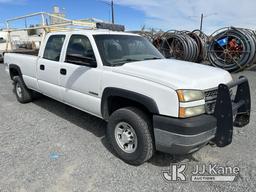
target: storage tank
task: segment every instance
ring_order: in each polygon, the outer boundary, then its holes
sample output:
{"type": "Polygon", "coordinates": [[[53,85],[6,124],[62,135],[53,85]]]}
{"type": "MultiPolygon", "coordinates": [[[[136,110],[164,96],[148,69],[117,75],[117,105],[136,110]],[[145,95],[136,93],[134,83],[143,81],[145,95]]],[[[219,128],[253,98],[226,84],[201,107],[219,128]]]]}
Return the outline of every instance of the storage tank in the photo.
{"type": "MultiPolygon", "coordinates": [[[[58,6],[54,6],[53,8],[53,12],[52,14],[59,17],[65,18],[65,14],[62,12],[61,11],[60,7],[58,6]]],[[[50,22],[52,25],[56,24],[63,23],[63,20],[60,18],[50,17],[50,22]]]]}

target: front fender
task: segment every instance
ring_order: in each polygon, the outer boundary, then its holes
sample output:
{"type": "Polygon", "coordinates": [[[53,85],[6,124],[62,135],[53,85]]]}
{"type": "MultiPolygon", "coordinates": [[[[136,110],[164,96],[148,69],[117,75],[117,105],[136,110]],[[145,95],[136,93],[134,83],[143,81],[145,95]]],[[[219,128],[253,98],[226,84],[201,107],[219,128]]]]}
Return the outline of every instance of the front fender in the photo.
{"type": "Polygon", "coordinates": [[[144,106],[150,113],[155,114],[159,114],[159,111],[156,103],[153,99],[149,97],[138,93],[123,89],[110,87],[108,88],[106,88],[103,92],[101,104],[101,112],[104,119],[108,119],[109,118],[108,109],[109,105],[108,104],[108,98],[114,96],[120,97],[134,101],[144,106]]]}

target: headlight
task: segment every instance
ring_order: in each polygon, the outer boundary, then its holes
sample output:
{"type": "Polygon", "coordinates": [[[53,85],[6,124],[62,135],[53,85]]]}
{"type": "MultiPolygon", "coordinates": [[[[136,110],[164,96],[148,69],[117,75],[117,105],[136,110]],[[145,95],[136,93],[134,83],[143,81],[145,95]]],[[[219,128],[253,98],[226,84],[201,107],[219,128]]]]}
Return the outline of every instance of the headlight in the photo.
{"type": "Polygon", "coordinates": [[[178,97],[180,102],[188,102],[193,101],[200,100],[204,99],[205,95],[204,97],[204,92],[199,90],[177,90],[178,97]]]}
{"type": "Polygon", "coordinates": [[[179,117],[182,118],[186,118],[194,116],[200,115],[205,113],[205,106],[203,105],[199,105],[201,106],[190,107],[186,108],[182,107],[179,108],[179,117]]]}

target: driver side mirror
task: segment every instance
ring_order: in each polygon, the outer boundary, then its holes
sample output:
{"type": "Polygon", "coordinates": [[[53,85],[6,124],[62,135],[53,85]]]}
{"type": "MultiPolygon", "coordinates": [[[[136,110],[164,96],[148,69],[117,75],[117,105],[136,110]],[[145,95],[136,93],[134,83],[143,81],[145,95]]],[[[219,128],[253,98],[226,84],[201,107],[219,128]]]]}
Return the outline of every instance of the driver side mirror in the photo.
{"type": "Polygon", "coordinates": [[[95,58],[91,58],[93,59],[88,60],[89,67],[96,68],[97,67],[97,63],[95,58]]]}
{"type": "Polygon", "coordinates": [[[68,54],[66,57],[66,58],[65,62],[70,63],[76,64],[77,65],[86,66],[90,67],[95,68],[97,67],[97,63],[95,58],[93,57],[86,57],[82,55],[78,54],[68,54]]]}

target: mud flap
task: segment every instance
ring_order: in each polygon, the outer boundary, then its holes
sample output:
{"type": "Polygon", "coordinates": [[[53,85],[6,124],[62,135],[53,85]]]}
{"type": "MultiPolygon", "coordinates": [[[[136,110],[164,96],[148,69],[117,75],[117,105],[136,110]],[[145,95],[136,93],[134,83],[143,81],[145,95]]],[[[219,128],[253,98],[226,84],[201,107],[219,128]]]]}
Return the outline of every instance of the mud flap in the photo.
{"type": "Polygon", "coordinates": [[[216,135],[214,141],[218,147],[224,147],[228,145],[232,142],[233,132],[233,126],[242,127],[248,124],[250,120],[251,101],[250,96],[250,92],[248,80],[244,77],[240,77],[238,81],[233,82],[229,84],[220,84],[218,87],[218,92],[215,109],[214,115],[217,120],[217,128],[216,135]],[[230,89],[237,86],[236,96],[233,102],[230,94],[230,89]],[[235,117],[235,121],[233,123],[233,117],[235,117]]]}
{"type": "MultiPolygon", "coordinates": [[[[240,103],[238,102],[242,100],[245,102],[237,111],[237,113],[234,124],[235,127],[242,127],[248,124],[249,124],[250,120],[251,102],[250,89],[249,85],[248,80],[238,85],[236,96],[234,102],[236,103],[240,103]]],[[[243,78],[245,77],[240,77],[240,79],[243,78]]]]}

